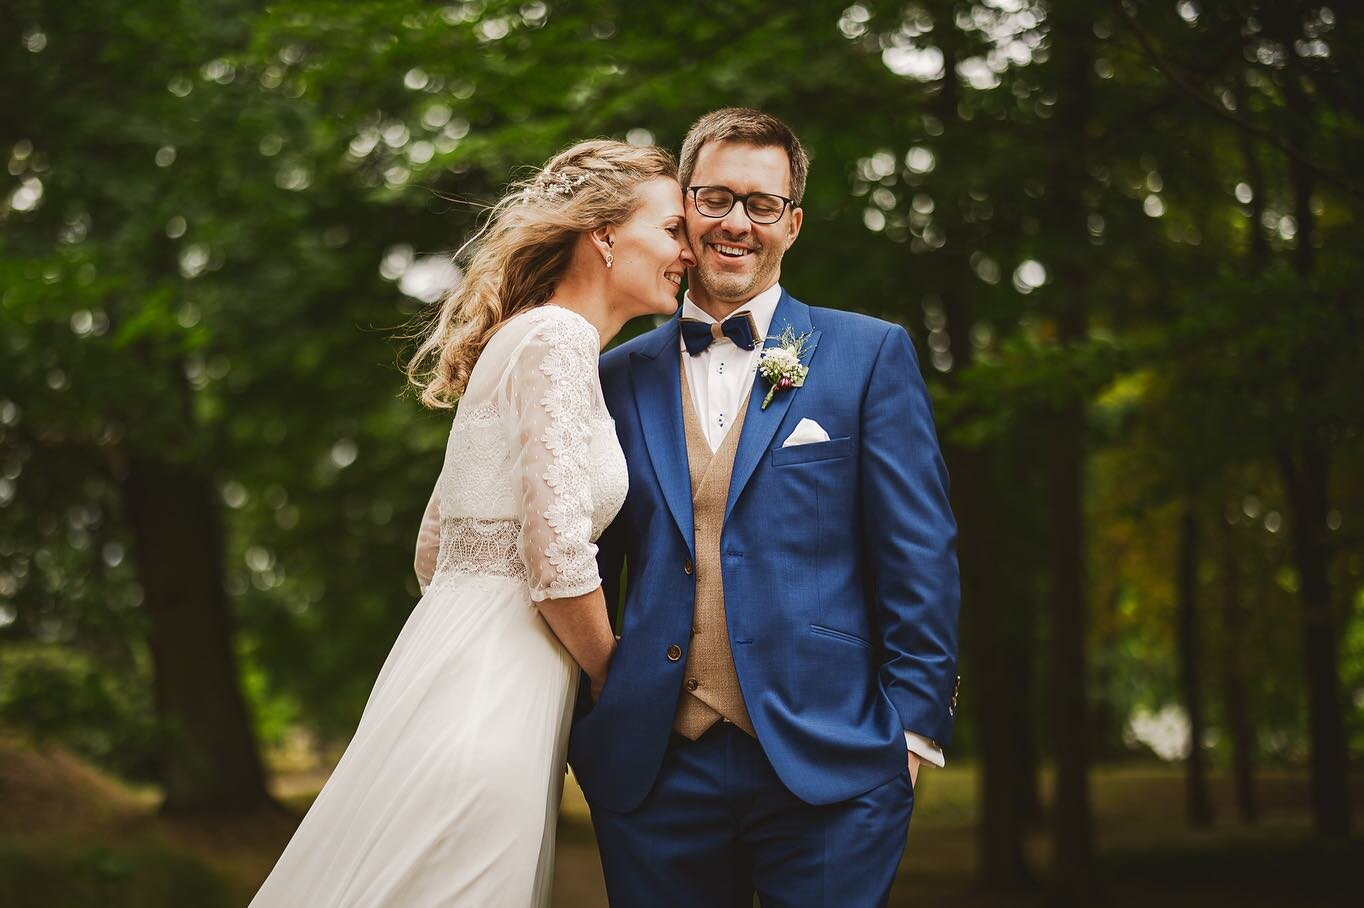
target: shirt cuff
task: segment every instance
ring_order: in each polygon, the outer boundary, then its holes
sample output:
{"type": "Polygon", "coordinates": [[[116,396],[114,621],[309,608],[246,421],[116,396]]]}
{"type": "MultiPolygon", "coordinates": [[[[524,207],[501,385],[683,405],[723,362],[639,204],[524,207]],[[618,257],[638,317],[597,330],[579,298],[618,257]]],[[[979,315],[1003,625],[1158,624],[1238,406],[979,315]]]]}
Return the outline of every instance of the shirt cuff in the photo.
{"type": "Polygon", "coordinates": [[[923,761],[940,768],[945,767],[945,756],[940,747],[930,739],[923,736],[906,730],[904,734],[908,750],[920,757],[923,761]]]}

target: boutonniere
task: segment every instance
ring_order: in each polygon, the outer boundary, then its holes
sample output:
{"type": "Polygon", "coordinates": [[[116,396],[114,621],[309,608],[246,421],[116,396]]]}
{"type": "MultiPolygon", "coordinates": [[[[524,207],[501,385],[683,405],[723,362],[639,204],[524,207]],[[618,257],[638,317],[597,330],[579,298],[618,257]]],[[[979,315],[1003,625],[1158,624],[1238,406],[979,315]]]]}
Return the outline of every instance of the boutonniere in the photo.
{"type": "Polygon", "coordinates": [[[801,362],[810,334],[797,335],[792,327],[788,325],[779,337],[777,346],[764,348],[760,355],[758,370],[761,376],[769,383],[770,387],[761,405],[761,409],[765,410],[777,392],[802,387],[808,372],[808,367],[801,362]]]}

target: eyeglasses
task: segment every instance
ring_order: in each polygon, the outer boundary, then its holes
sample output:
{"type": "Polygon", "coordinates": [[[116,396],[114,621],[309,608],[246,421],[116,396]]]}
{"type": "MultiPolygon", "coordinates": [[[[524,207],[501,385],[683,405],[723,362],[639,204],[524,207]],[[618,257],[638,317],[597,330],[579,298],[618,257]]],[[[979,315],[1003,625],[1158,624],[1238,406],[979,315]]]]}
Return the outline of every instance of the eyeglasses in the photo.
{"type": "Polygon", "coordinates": [[[788,206],[795,207],[795,201],[789,198],[770,193],[738,194],[724,186],[690,186],[687,191],[693,196],[696,208],[704,216],[717,219],[727,216],[737,202],[742,202],[747,215],[754,224],[771,224],[780,220],[788,206]]]}

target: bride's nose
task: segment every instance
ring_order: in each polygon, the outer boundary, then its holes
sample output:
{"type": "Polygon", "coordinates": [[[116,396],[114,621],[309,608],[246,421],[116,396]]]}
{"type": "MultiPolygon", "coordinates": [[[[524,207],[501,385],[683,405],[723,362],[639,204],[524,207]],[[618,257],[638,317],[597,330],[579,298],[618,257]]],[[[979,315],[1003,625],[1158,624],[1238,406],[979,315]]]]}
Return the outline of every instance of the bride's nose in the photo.
{"type": "Polygon", "coordinates": [[[696,259],[688,243],[684,239],[679,255],[679,260],[688,268],[696,266],[696,259]]]}

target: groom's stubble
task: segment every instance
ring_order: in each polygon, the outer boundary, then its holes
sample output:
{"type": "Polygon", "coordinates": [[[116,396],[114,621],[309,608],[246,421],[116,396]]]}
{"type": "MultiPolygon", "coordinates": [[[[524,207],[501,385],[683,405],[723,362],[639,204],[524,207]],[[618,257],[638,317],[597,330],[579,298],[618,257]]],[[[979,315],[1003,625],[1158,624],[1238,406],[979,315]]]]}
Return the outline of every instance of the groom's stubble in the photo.
{"type": "Polygon", "coordinates": [[[747,274],[726,273],[699,259],[696,267],[688,269],[688,286],[700,290],[700,294],[693,292],[693,300],[704,308],[716,307],[731,312],[774,284],[779,279],[784,250],[781,245],[764,243],[751,233],[733,234],[723,229],[706,231],[698,240],[692,240],[693,248],[700,248],[697,243],[718,242],[732,242],[754,249],[755,268],[747,274]]]}

